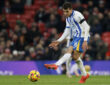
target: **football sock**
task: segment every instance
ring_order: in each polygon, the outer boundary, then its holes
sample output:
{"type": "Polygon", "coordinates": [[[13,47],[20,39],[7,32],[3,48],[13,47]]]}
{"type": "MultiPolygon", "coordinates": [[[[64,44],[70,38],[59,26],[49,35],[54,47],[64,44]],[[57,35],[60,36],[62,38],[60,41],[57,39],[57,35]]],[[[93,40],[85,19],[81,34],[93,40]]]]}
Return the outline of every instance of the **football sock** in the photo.
{"type": "Polygon", "coordinates": [[[88,75],[87,74],[84,67],[83,63],[80,57],[79,57],[77,61],[76,59],[76,62],[80,70],[82,75],[84,76],[88,75]]]}
{"type": "Polygon", "coordinates": [[[55,64],[55,65],[59,65],[58,66],[64,63],[64,61],[65,63],[67,59],[68,60],[71,56],[71,54],[69,53],[65,53],[67,54],[63,54],[65,55],[59,59],[55,64]]]}
{"type": "Polygon", "coordinates": [[[66,62],[66,72],[70,74],[70,69],[72,58],[71,56],[66,62]]]}

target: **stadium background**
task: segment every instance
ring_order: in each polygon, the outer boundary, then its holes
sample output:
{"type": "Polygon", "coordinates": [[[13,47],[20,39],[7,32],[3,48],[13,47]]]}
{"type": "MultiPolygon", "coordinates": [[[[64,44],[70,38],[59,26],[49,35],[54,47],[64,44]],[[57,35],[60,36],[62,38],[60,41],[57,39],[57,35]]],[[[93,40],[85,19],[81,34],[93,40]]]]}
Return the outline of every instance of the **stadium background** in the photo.
{"type": "Polygon", "coordinates": [[[28,74],[30,70],[34,69],[39,70],[41,74],[59,74],[55,72],[57,71],[49,70],[45,69],[43,65],[46,63],[52,63],[59,59],[65,52],[65,48],[66,42],[64,41],[60,46],[55,48],[56,49],[49,49],[48,46],[51,41],[58,39],[61,35],[65,27],[65,17],[63,16],[62,7],[61,7],[64,2],[67,1],[71,2],[73,5],[73,9],[80,10],[78,11],[82,12],[85,17],[85,18],[91,27],[90,34],[91,32],[91,37],[89,45],[89,49],[87,51],[84,55],[83,60],[85,61],[84,64],[89,64],[91,67],[92,72],[93,70],[93,75],[110,75],[110,45],[110,4],[109,6],[110,1],[108,0],[0,0],[0,75],[24,75],[28,74]]]}

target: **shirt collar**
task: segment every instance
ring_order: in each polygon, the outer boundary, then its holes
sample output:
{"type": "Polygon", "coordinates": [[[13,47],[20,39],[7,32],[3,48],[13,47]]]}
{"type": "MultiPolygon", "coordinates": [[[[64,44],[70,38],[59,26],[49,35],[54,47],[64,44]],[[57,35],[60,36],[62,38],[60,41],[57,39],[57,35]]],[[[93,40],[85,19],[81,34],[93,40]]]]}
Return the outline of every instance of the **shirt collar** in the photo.
{"type": "Polygon", "coordinates": [[[70,16],[69,17],[73,16],[74,14],[74,10],[72,10],[72,12],[70,16]]]}

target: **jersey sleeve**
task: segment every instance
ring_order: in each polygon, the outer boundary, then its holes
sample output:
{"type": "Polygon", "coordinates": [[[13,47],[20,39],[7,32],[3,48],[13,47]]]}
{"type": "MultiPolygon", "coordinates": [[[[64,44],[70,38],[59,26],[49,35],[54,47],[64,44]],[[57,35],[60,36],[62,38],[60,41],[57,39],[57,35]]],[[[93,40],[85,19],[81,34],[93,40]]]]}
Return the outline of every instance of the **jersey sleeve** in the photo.
{"type": "Polygon", "coordinates": [[[76,15],[75,19],[79,24],[80,22],[80,24],[84,22],[85,20],[84,16],[79,12],[77,11],[75,15],[76,15]]]}
{"type": "Polygon", "coordinates": [[[66,26],[64,31],[62,35],[57,41],[61,42],[62,41],[68,36],[69,36],[70,29],[70,25],[67,17],[66,20],[66,26]]]}
{"type": "Polygon", "coordinates": [[[69,36],[70,29],[66,28],[65,29],[62,35],[57,41],[61,42],[68,36],[69,36]]]}
{"type": "Polygon", "coordinates": [[[84,21],[81,25],[85,30],[84,41],[87,41],[90,29],[90,27],[86,21],[84,21]]]}
{"type": "Polygon", "coordinates": [[[78,23],[84,28],[84,34],[85,32],[84,37],[84,41],[87,41],[89,33],[90,27],[86,21],[84,17],[81,13],[77,11],[76,13],[76,17],[75,18],[78,23]]]}

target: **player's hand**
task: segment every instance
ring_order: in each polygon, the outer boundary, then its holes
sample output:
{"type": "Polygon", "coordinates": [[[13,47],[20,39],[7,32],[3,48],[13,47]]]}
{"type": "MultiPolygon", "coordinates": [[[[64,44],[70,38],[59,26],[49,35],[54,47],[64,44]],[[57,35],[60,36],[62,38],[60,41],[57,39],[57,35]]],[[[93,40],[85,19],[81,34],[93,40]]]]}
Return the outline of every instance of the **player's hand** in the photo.
{"type": "Polygon", "coordinates": [[[88,46],[87,41],[84,41],[82,47],[82,48],[84,51],[85,52],[88,48],[88,46]]]}
{"type": "Polygon", "coordinates": [[[54,41],[48,46],[53,48],[57,46],[58,46],[60,42],[56,41],[54,41]]]}

